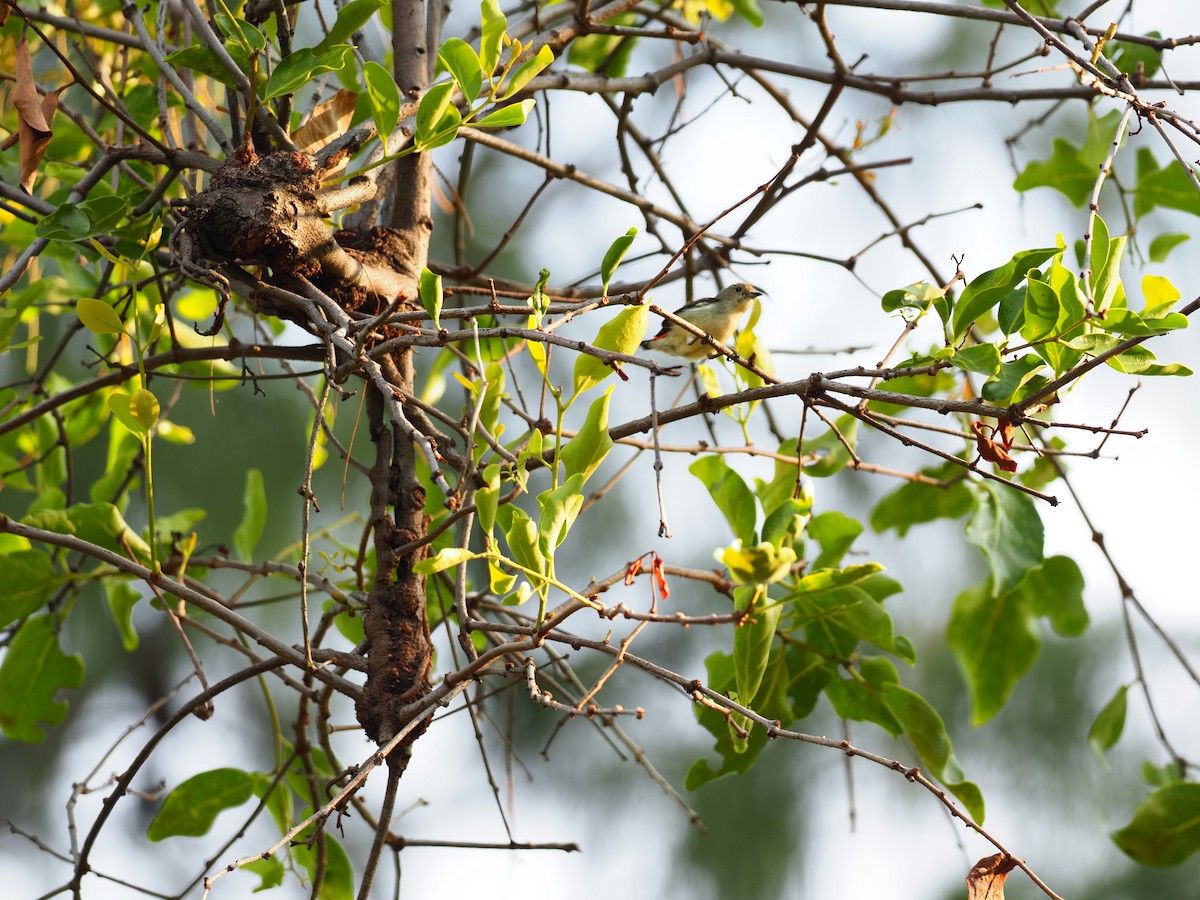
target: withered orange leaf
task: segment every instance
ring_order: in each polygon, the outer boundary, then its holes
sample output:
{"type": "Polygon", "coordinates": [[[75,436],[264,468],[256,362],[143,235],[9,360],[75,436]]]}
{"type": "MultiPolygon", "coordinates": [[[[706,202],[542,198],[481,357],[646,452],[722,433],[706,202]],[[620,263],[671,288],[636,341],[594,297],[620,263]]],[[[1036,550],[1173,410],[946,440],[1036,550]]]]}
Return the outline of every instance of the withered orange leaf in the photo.
{"type": "Polygon", "coordinates": [[[965,880],[968,887],[968,900],[1004,900],[1004,886],[1007,876],[1017,865],[1017,860],[1007,854],[996,854],[980,860],[974,865],[965,880]]]}
{"type": "Polygon", "coordinates": [[[1001,439],[1005,450],[1011,449],[1015,438],[1016,429],[1012,423],[1006,420],[998,423],[997,432],[1001,439]]]}
{"type": "Polygon", "coordinates": [[[971,430],[975,434],[977,450],[982,458],[998,465],[1003,472],[1015,472],[1018,467],[1016,461],[1006,452],[1005,448],[993,439],[995,432],[982,422],[971,422],[971,430]]]}
{"type": "Polygon", "coordinates": [[[662,599],[668,599],[670,594],[670,588],[665,576],[664,565],[662,559],[655,553],[653,559],[652,572],[658,586],[660,594],[662,599]]]}

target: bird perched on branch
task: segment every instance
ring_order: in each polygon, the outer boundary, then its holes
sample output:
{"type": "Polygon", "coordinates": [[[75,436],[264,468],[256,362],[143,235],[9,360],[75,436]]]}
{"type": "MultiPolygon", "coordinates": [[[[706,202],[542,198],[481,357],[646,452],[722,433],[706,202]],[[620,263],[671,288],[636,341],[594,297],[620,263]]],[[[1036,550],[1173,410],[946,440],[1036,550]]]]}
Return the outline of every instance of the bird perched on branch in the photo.
{"type": "MultiPolygon", "coordinates": [[[[674,315],[689,322],[711,335],[713,339],[723,345],[728,345],[741,318],[750,307],[754,299],[763,294],[748,283],[736,283],[723,289],[714,297],[695,300],[674,311],[674,315]]],[[[655,336],[642,342],[640,347],[691,360],[698,360],[719,355],[704,339],[669,321],[664,321],[662,328],[655,336]]]]}

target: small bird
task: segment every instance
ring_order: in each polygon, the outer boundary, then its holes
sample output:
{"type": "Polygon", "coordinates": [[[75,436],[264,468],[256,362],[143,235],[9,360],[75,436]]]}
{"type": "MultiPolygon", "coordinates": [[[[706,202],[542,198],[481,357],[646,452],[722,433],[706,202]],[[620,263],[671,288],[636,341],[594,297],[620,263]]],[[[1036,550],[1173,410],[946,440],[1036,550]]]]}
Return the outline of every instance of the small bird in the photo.
{"type": "MultiPolygon", "coordinates": [[[[763,294],[748,283],[736,283],[723,289],[714,297],[695,300],[674,311],[674,315],[691,323],[711,335],[714,340],[724,345],[728,345],[741,318],[747,311],[755,298],[763,294]]],[[[691,360],[713,358],[719,354],[701,338],[668,321],[664,321],[662,328],[655,336],[642,342],[640,347],[691,360]]]]}

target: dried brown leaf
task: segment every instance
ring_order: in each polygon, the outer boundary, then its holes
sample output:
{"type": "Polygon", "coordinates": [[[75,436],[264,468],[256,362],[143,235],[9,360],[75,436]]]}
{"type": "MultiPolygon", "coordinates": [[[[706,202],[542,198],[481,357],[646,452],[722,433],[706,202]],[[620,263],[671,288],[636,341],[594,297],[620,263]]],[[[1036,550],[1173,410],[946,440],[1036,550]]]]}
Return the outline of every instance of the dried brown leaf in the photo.
{"type": "Polygon", "coordinates": [[[292,138],[298,149],[304,153],[314,153],[345,132],[349,126],[355,107],[357,95],[349,90],[339,89],[333,98],[316,106],[306,122],[297,128],[292,134],[292,138]]]}
{"type": "Polygon", "coordinates": [[[1004,886],[1007,876],[1017,865],[1017,860],[1007,854],[996,854],[979,860],[972,868],[965,880],[968,887],[968,900],[1004,900],[1004,886]]]}
{"type": "MultiPolygon", "coordinates": [[[[980,456],[984,459],[994,463],[1004,472],[1015,472],[1018,467],[1016,462],[1006,451],[1005,447],[995,441],[994,437],[999,428],[993,429],[981,422],[976,421],[971,423],[970,427],[975,435],[977,450],[980,456]]],[[[1006,444],[1011,447],[1011,435],[1006,435],[1006,444]]]]}
{"type": "Polygon", "coordinates": [[[20,186],[26,193],[30,193],[36,176],[38,167],[52,136],[32,72],[32,63],[27,38],[23,34],[17,45],[15,65],[16,82],[13,95],[13,104],[18,112],[18,135],[20,163],[20,186]]]}

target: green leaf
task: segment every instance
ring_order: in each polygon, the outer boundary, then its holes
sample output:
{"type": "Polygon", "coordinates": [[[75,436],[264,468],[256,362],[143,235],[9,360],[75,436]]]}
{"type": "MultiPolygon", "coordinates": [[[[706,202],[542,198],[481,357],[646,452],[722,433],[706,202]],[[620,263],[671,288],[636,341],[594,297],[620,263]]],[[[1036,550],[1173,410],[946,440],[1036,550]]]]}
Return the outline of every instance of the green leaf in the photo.
{"type": "Polygon", "coordinates": [[[444,66],[454,79],[467,102],[471,103],[479,94],[482,87],[483,75],[479,56],[471,46],[461,39],[454,37],[444,42],[438,51],[438,56],[444,66]]]}
{"type": "Polygon", "coordinates": [[[39,723],[55,726],[62,722],[68,711],[68,702],[54,700],[58,690],[80,688],[84,678],[84,665],[81,655],[64,655],[59,647],[56,617],[49,615],[42,615],[28,619],[12,638],[0,668],[0,729],[9,739],[32,743],[44,741],[45,735],[39,723]]]}
{"type": "MultiPolygon", "coordinates": [[[[946,371],[940,371],[933,375],[924,375],[904,376],[885,380],[878,385],[881,389],[899,394],[920,397],[929,397],[955,389],[958,383],[954,374],[946,371]]],[[[889,415],[896,415],[908,408],[908,404],[898,402],[894,403],[872,400],[869,404],[870,409],[889,415]]],[[[932,360],[925,358],[923,362],[907,361],[900,363],[897,367],[928,364],[932,360]]]]}
{"type": "Polygon", "coordinates": [[[795,603],[798,621],[805,624],[807,636],[813,645],[845,657],[853,652],[859,642],[864,640],[883,650],[891,652],[894,648],[894,631],[891,617],[880,603],[860,586],[849,585],[817,593],[797,592],[785,599],[795,603]]]}
{"type": "Polygon", "coordinates": [[[945,296],[945,291],[941,288],[926,282],[920,282],[887,292],[882,299],[882,307],[885,312],[893,312],[900,309],[908,309],[927,310],[931,304],[945,296]]]}
{"type": "Polygon", "coordinates": [[[124,334],[124,324],[113,308],[103,301],[91,298],[80,298],[76,303],[76,312],[83,325],[95,334],[124,334]]]}
{"type": "MultiPolygon", "coordinates": [[[[166,61],[178,70],[190,70],[218,81],[229,87],[237,87],[237,78],[216,56],[208,47],[198,43],[167,55],[166,61]]],[[[242,72],[248,75],[250,71],[249,59],[243,49],[235,45],[226,45],[226,50],[242,72]]]]}
{"type": "Polygon", "coordinates": [[[1027,283],[1024,308],[1024,319],[1020,330],[1021,336],[1030,342],[1040,341],[1053,333],[1059,320],[1061,309],[1058,295],[1047,282],[1031,277],[1027,283]]]}
{"type": "MultiPolygon", "coordinates": [[[[636,351],[645,333],[648,319],[648,306],[640,305],[625,308],[612,319],[601,326],[593,343],[598,348],[624,354],[630,354],[636,351]]],[[[572,401],[582,393],[606,379],[613,371],[609,365],[590,354],[579,353],[574,368],[572,401]]]]}
{"type": "Polygon", "coordinates": [[[821,553],[813,563],[811,568],[815,570],[837,565],[863,530],[862,524],[838,511],[832,510],[813,517],[807,525],[806,533],[821,545],[821,553]]]}
{"type": "Polygon", "coordinates": [[[136,650],[139,645],[139,637],[132,623],[132,611],[141,597],[127,582],[105,581],[103,586],[106,603],[111,617],[120,634],[124,649],[128,652],[136,650]]]}
{"type": "Polygon", "coordinates": [[[543,554],[548,558],[552,557],[556,548],[562,544],[575,521],[583,504],[584,496],[578,491],[583,483],[583,473],[577,473],[566,479],[559,487],[545,491],[536,497],[540,509],[539,530],[540,546],[543,554]]]}
{"type": "Polygon", "coordinates": [[[440,330],[440,314],[443,302],[442,278],[426,267],[422,270],[419,280],[419,292],[423,306],[433,321],[434,327],[440,330]]]}
{"type": "Polygon", "coordinates": [[[1160,263],[1165,261],[1173,249],[1180,244],[1190,239],[1191,235],[1184,233],[1165,233],[1154,238],[1149,246],[1149,257],[1152,262],[1160,263]]]}
{"type": "Polygon", "coordinates": [[[903,729],[878,696],[878,688],[871,688],[858,679],[837,677],[832,677],[825,686],[824,693],[839,718],[875,723],[894,737],[899,737],[903,729]]]}
{"type": "MultiPolygon", "coordinates": [[[[746,739],[735,738],[728,719],[720,713],[702,704],[694,704],[697,721],[716,738],[715,749],[721,759],[717,769],[706,759],[699,760],[690,767],[685,779],[685,787],[692,792],[707,783],[727,775],[742,773],[750,768],[768,742],[766,730],[754,727],[746,739]]],[[[736,693],[736,680],[733,656],[716,651],[705,659],[709,689],[725,694],[736,693]]]]}
{"type": "MultiPolygon", "coordinates": [[[[878,533],[894,527],[899,537],[904,537],[912,526],[941,518],[956,519],[972,511],[976,505],[976,497],[964,479],[950,481],[945,487],[919,482],[907,482],[880,500],[871,512],[870,525],[878,533]]],[[[925,469],[922,474],[941,481],[954,479],[962,469],[952,463],[936,469],[925,469]]]]}
{"type": "Polygon", "coordinates": [[[147,390],[139,388],[130,396],[129,410],[131,417],[147,432],[153,429],[158,421],[160,410],[159,402],[153,393],[147,390]]]}
{"type": "Polygon", "coordinates": [[[1156,766],[1148,760],[1143,762],[1141,775],[1146,784],[1153,787],[1159,787],[1184,780],[1184,773],[1179,762],[1173,760],[1161,766],[1156,766]]]}
{"type": "Polygon", "coordinates": [[[1138,181],[1135,191],[1134,214],[1139,218],[1158,207],[1180,210],[1195,215],[1200,215],[1200,195],[1188,174],[1174,158],[1170,159],[1164,167],[1160,168],[1151,151],[1147,147],[1138,150],[1138,181]]]}
{"type": "Polygon", "coordinates": [[[981,549],[988,558],[993,578],[993,590],[996,595],[1008,593],[1017,587],[1029,571],[1043,562],[1044,527],[1031,498],[1018,490],[985,480],[977,485],[978,507],[966,530],[966,539],[981,549]]]}
{"type": "Polygon", "coordinates": [[[447,547],[440,550],[433,556],[425,558],[413,565],[413,572],[418,575],[428,575],[458,566],[479,556],[468,549],[457,547],[447,547]]]}
{"type": "Polygon", "coordinates": [[[953,316],[953,338],[956,343],[963,338],[974,321],[994,307],[1026,278],[1029,271],[1062,252],[1061,248],[1042,248],[1017,252],[1005,265],[982,274],[969,283],[956,304],[953,316]]]}
{"type": "Polygon", "coordinates": [[[0,554],[0,582],[4,587],[0,595],[0,629],[36,612],[50,599],[62,580],[57,574],[52,560],[45,552],[33,549],[24,549],[0,554]]]}
{"type": "Polygon", "coordinates": [[[346,65],[348,55],[354,48],[346,43],[320,48],[306,48],[295,50],[281,61],[271,73],[264,91],[263,99],[267,100],[293,93],[307,83],[315,76],[324,72],[340,70],[346,65]]]}
{"type": "Polygon", "coordinates": [[[1110,358],[1106,361],[1108,366],[1124,373],[1145,376],[1190,376],[1193,370],[1179,363],[1157,364],[1155,355],[1146,347],[1140,345],[1129,348],[1126,352],[1110,358]]]}
{"type": "Polygon", "coordinates": [[[69,534],[127,557],[131,550],[141,563],[149,560],[149,546],[128,524],[114,504],[100,502],[76,504],[66,509],[44,509],[21,519],[26,524],[62,534],[69,534]]]}
{"type": "MultiPolygon", "coordinates": [[[[792,545],[803,531],[811,505],[788,497],[766,516],[762,529],[762,541],[778,548],[792,545]]],[[[825,515],[838,516],[841,513],[831,512],[825,515]]],[[[836,528],[831,528],[828,533],[832,535],[836,528]]]]}
{"type": "Polygon", "coordinates": [[[544,575],[547,570],[546,560],[541,550],[537,525],[525,511],[510,505],[500,508],[511,516],[511,521],[506,530],[506,539],[514,561],[533,572],[544,575]]]}
{"type": "Polygon", "coordinates": [[[515,127],[524,123],[535,104],[534,100],[530,98],[497,109],[478,122],[474,123],[478,127],[515,127]]]}
{"type": "MultiPolygon", "coordinates": [[[[755,478],[755,490],[762,508],[769,517],[779,506],[792,499],[793,492],[797,491],[798,466],[793,460],[797,455],[797,438],[789,438],[781,443],[776,450],[777,455],[786,459],[775,459],[773,463],[773,476],[770,481],[755,478]]],[[[805,506],[805,513],[811,506],[811,497],[801,496],[800,500],[805,506]]],[[[764,535],[765,540],[771,539],[764,535]]]]}
{"type": "Polygon", "coordinates": [[[233,533],[232,542],[238,557],[244,561],[250,561],[254,550],[263,533],[267,518],[267,502],[264,481],[261,471],[256,468],[249,468],[246,473],[243,495],[243,513],[241,521],[233,533]]]}
{"type": "Polygon", "coordinates": [[[590,477],[612,449],[614,443],[608,432],[609,404],[613,389],[611,385],[603,394],[595,399],[590,406],[584,425],[570,441],[563,446],[560,455],[568,478],[578,474],[582,475],[581,485],[590,477]]]}
{"type": "Polygon", "coordinates": [[[490,78],[499,63],[501,46],[507,27],[506,17],[501,11],[497,0],[483,0],[480,5],[481,13],[481,35],[480,64],[482,72],[490,78]]]}
{"type": "Polygon", "coordinates": [[[1145,301],[1144,319],[1155,320],[1166,315],[1182,296],[1178,288],[1174,286],[1170,280],[1162,276],[1148,274],[1143,276],[1141,286],[1145,301]]]}
{"type": "Polygon", "coordinates": [[[220,811],[241,806],[253,796],[255,785],[262,779],[261,775],[233,768],[220,768],[197,774],[186,780],[169,793],[147,829],[147,839],[157,842],[172,836],[201,836],[208,833],[220,811]]]}
{"type": "Polygon", "coordinates": [[[386,0],[351,0],[338,11],[337,18],[326,37],[313,49],[325,51],[350,41],[354,36],[386,2],[386,0]]]}
{"type": "Polygon", "coordinates": [[[78,241],[95,234],[90,216],[81,206],[65,204],[39,221],[35,229],[36,237],[67,241],[78,241]]]}
{"type": "Polygon", "coordinates": [[[787,695],[793,715],[798,719],[806,718],[813,712],[823,692],[833,675],[830,667],[819,654],[795,644],[787,644],[784,653],[788,682],[787,695]]]}
{"type": "Polygon", "coordinates": [[[363,65],[363,73],[367,97],[380,139],[385,141],[394,130],[398,122],[401,102],[399,89],[393,76],[379,63],[369,60],[363,65]]]}
{"type": "Polygon", "coordinates": [[[132,414],[132,395],[119,390],[115,390],[108,396],[107,405],[115,417],[123,426],[140,439],[147,435],[147,428],[132,414]]]}
{"type": "Polygon", "coordinates": [[[689,472],[699,479],[704,485],[723,516],[728,523],[734,536],[745,546],[755,545],[756,506],[753,494],[740,475],[730,467],[721,455],[710,455],[696,460],[689,468],[689,472]]]}
{"type": "Polygon", "coordinates": [[[423,152],[434,149],[450,143],[457,137],[458,131],[462,124],[461,114],[456,106],[450,105],[445,110],[442,116],[427,134],[419,135],[416,144],[419,150],[423,152]]]}
{"type": "Polygon", "coordinates": [[[1155,791],[1139,806],[1130,822],[1123,828],[1110,835],[1120,849],[1140,864],[1161,867],[1178,865],[1200,848],[1200,783],[1181,782],[1167,785],[1155,791]]]}
{"type": "Polygon", "coordinates": [[[961,370],[991,376],[999,373],[1001,362],[999,351],[995,345],[988,343],[984,343],[968,347],[950,356],[950,364],[961,370]]]}
{"type": "Polygon", "coordinates": [[[1085,632],[1089,623],[1089,616],[1083,601],[1084,578],[1078,564],[1070,557],[1054,556],[1046,559],[1040,568],[1031,570],[1019,590],[1033,615],[1047,617],[1055,631],[1063,637],[1077,637],[1085,632]]]}
{"type": "Polygon", "coordinates": [[[504,92],[498,99],[505,100],[515,95],[554,61],[554,53],[548,44],[543,44],[536,54],[521,64],[511,78],[504,92]]]}
{"type": "Polygon", "coordinates": [[[740,588],[735,594],[735,609],[744,610],[757,597],[753,610],[734,632],[733,647],[735,678],[738,695],[747,706],[759,692],[766,669],[777,626],[782,612],[782,605],[769,599],[764,588],[740,588]]]}
{"type": "Polygon", "coordinates": [[[431,87],[421,99],[416,117],[416,132],[418,140],[423,140],[432,133],[450,107],[455,86],[453,82],[442,82],[431,87]]]}
{"type": "Polygon", "coordinates": [[[880,695],[885,706],[900,725],[918,753],[927,770],[962,800],[972,818],[978,823],[983,823],[984,813],[982,797],[976,786],[968,782],[953,752],[953,747],[942,719],[935,709],[920,695],[898,684],[888,683],[881,686],[880,695]]]}
{"type": "Polygon", "coordinates": [[[1041,641],[1034,616],[1016,594],[995,595],[989,583],[966,589],[955,600],[947,630],[947,642],[965,676],[971,699],[971,725],[978,726],[984,724],[1003,708],[1019,680],[1030,670],[1040,651],[1041,641]]]}
{"type": "Polygon", "coordinates": [[[797,560],[795,551],[790,547],[777,547],[773,544],[764,542],[752,547],[743,547],[741,540],[736,540],[728,547],[715,551],[714,557],[727,568],[731,579],[738,584],[753,585],[773,583],[786,577],[797,560]]]}
{"type": "Polygon", "coordinates": [[[1117,743],[1124,729],[1127,711],[1127,699],[1128,685],[1121,685],[1093,722],[1088,732],[1088,743],[1099,765],[1107,771],[1106,753],[1117,743]]]}
{"type": "MultiPolygon", "coordinates": [[[[593,33],[578,37],[570,43],[568,51],[568,63],[590,72],[600,72],[614,78],[619,78],[625,76],[630,57],[638,42],[637,38],[626,35],[593,33]]],[[[615,26],[631,26],[637,24],[637,17],[630,13],[623,13],[607,20],[607,24],[615,26]]]]}
{"type": "Polygon", "coordinates": [[[1003,334],[1010,335],[1018,331],[1023,327],[1025,320],[1025,309],[1027,290],[1027,286],[1019,286],[1000,300],[996,314],[997,322],[1003,334]]]}
{"type": "Polygon", "coordinates": [[[1121,287],[1120,276],[1120,265],[1127,239],[1126,237],[1110,238],[1106,223],[1097,215],[1094,220],[1094,230],[1090,263],[1093,273],[1092,288],[1096,308],[1101,312],[1108,311],[1113,304],[1118,291],[1121,287]]]}
{"type": "MultiPolygon", "coordinates": [[[[1121,71],[1130,75],[1140,72],[1142,77],[1151,78],[1161,69],[1161,51],[1144,44],[1128,42],[1115,42],[1119,48],[1113,58],[1114,65],[1121,71]]],[[[1147,33],[1146,37],[1161,38],[1161,32],[1152,31],[1147,33]]]]}
{"type": "Polygon", "coordinates": [[[490,537],[494,527],[499,495],[499,476],[500,468],[498,464],[490,464],[483,471],[483,479],[486,486],[477,490],[475,496],[475,502],[481,530],[490,537]]]}
{"type": "Polygon", "coordinates": [[[756,28],[761,28],[765,21],[764,17],[756,0],[729,0],[736,13],[750,23],[756,28]]]}
{"type": "Polygon", "coordinates": [[[262,51],[266,45],[266,38],[259,29],[244,19],[240,19],[221,13],[214,15],[214,20],[220,30],[228,39],[236,44],[246,53],[252,55],[262,51]]]}
{"type": "Polygon", "coordinates": [[[626,233],[615,240],[606,251],[601,266],[601,276],[604,296],[607,296],[608,286],[616,269],[632,244],[638,232],[637,227],[630,227],[626,233]]]}
{"type": "Polygon", "coordinates": [[[100,196],[88,200],[79,205],[87,212],[91,225],[90,230],[92,234],[104,234],[116,231],[122,219],[124,219],[130,205],[126,198],[114,196],[100,196]]]}
{"type": "MultiPolygon", "coordinates": [[[[342,844],[325,830],[319,840],[324,842],[324,879],[316,900],[354,900],[355,890],[353,866],[342,844]]],[[[291,849],[292,856],[307,871],[310,881],[315,877],[321,854],[318,840],[307,845],[306,841],[311,835],[311,829],[306,829],[297,838],[291,849]]]]}
{"type": "Polygon", "coordinates": [[[830,477],[843,469],[851,461],[851,451],[857,444],[857,436],[858,420],[848,415],[844,415],[835,421],[836,430],[832,428],[813,439],[806,439],[803,443],[802,456],[806,457],[812,454],[826,451],[817,462],[805,465],[804,474],[817,478],[830,477]]]}
{"type": "Polygon", "coordinates": [[[253,893],[265,891],[282,885],[285,872],[283,864],[278,855],[265,859],[257,859],[243,865],[242,868],[260,877],[260,884],[254,889],[253,893]]]}
{"type": "Polygon", "coordinates": [[[1157,318],[1145,319],[1136,312],[1128,309],[1118,308],[1109,310],[1100,323],[1106,332],[1124,336],[1152,336],[1188,327],[1188,317],[1178,313],[1170,313],[1157,318]]]}
{"type": "Polygon", "coordinates": [[[1086,139],[1081,147],[1065,139],[1055,138],[1051,158],[1040,162],[1031,162],[1018,176],[1014,184],[1015,189],[1022,192],[1037,187],[1051,187],[1066,195],[1075,206],[1081,207],[1089,200],[1099,174],[1099,168],[1110,148],[1120,120],[1120,113],[1115,111],[1099,118],[1090,112],[1086,139]]]}
{"type": "Polygon", "coordinates": [[[994,404],[1004,404],[1010,402],[1013,397],[1034,378],[1036,374],[1046,363],[1036,354],[1030,353],[1002,364],[999,375],[985,383],[980,391],[983,399],[994,404]]]}
{"type": "Polygon", "coordinates": [[[1047,160],[1030,162],[1018,176],[1013,185],[1016,191],[1023,192],[1039,187],[1051,187],[1066,195],[1074,206],[1081,207],[1089,200],[1098,175],[1097,168],[1090,165],[1081,158],[1080,147],[1063,138],[1054,138],[1052,145],[1052,154],[1047,160]]]}

